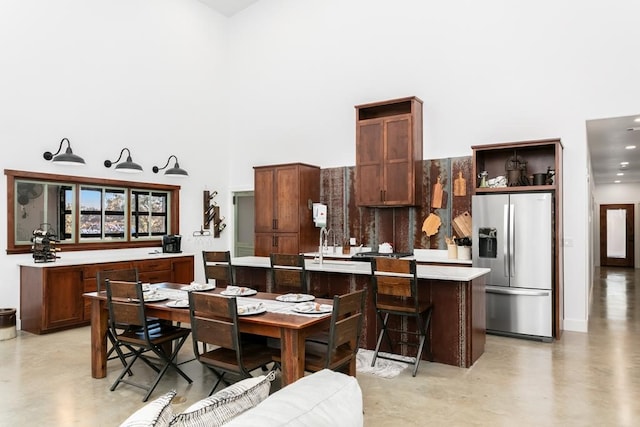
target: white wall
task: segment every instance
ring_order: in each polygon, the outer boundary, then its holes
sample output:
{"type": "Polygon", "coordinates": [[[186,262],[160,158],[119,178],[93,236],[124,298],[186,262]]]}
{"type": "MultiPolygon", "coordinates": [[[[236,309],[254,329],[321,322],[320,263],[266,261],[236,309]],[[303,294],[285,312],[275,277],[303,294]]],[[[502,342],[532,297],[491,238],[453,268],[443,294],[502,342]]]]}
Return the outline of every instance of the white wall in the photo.
{"type": "MultiPolygon", "coordinates": [[[[127,145],[146,170],[139,180],[166,181],[149,170],[174,152],[192,176],[183,182],[181,228],[184,236],[199,228],[201,192],[206,187],[220,191],[220,203],[230,219],[230,191],[253,188],[253,165],[297,161],[329,167],[355,164],[354,104],[414,95],[424,100],[424,158],[438,158],[471,155],[471,145],[542,138],[561,137],[565,148],[564,177],[565,235],[574,245],[565,248],[565,329],[587,330],[589,199],[585,120],[637,114],[640,86],[636,84],[640,64],[635,53],[640,27],[636,24],[640,3],[634,0],[581,0],[522,2],[503,0],[441,2],[432,0],[267,0],[259,2],[228,20],[195,0],[114,0],[107,2],[84,0],[5,0],[0,3],[0,94],[0,137],[14,148],[0,160],[2,168],[58,172],[40,157],[44,151],[53,149],[62,137],[69,137],[77,154],[83,155],[89,164],[80,174],[114,177],[101,163],[127,145]]],[[[18,277],[14,258],[0,255],[4,276],[0,288],[0,305],[18,305],[18,277]]],[[[186,249],[208,246],[228,247],[232,224],[217,241],[188,239],[186,249]]],[[[0,202],[0,224],[7,223],[4,197],[0,202]]]]}
{"type": "MultiPolygon", "coordinates": [[[[229,246],[229,226],[220,239],[192,237],[192,232],[199,229],[202,222],[202,191],[206,188],[221,192],[217,199],[226,218],[233,218],[229,193],[228,128],[228,20],[197,0],[111,0],[107,2],[91,0],[3,0],[0,4],[0,137],[3,144],[0,168],[177,184],[182,186],[180,228],[184,236],[183,251],[199,250],[204,247],[225,248],[229,246]],[[54,166],[42,158],[43,152],[56,150],[62,137],[69,137],[74,152],[84,158],[87,164],[83,169],[54,166]],[[129,147],[134,160],[145,168],[142,175],[120,175],[102,165],[105,159],[115,160],[121,148],[129,147]],[[171,154],[177,155],[181,166],[191,174],[188,179],[177,181],[152,173],[152,165],[162,166],[171,154]]],[[[19,270],[15,262],[26,255],[8,256],[0,254],[0,306],[19,308],[19,270]]],[[[0,245],[6,247],[6,198],[0,196],[0,245]]],[[[196,257],[197,275],[203,277],[200,257],[196,257]]],[[[6,184],[1,184],[0,192],[6,196],[6,184]]],[[[71,256],[62,249],[61,257],[71,256]]]]}
{"type": "Polygon", "coordinates": [[[424,157],[433,158],[471,155],[471,145],[555,137],[560,137],[564,145],[564,179],[565,235],[573,244],[565,249],[565,329],[587,331],[589,242],[586,119],[638,114],[639,87],[636,83],[640,62],[632,55],[640,30],[636,24],[640,3],[633,1],[560,1],[514,2],[506,0],[440,2],[419,0],[384,1],[380,0],[322,1],[271,0],[259,2],[231,19],[232,111],[243,111],[231,116],[234,168],[231,175],[232,186],[241,188],[251,186],[251,165],[288,161],[304,161],[324,167],[355,164],[354,104],[414,95],[424,100],[424,157]]]}

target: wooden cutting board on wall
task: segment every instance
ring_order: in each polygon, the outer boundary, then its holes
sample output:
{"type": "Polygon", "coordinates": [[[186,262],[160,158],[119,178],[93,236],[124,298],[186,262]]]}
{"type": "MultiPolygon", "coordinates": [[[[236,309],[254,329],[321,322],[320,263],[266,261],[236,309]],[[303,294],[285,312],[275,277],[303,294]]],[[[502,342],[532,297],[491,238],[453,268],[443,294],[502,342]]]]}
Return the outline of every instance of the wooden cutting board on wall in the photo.
{"type": "Polygon", "coordinates": [[[458,172],[458,176],[454,181],[454,188],[453,195],[456,196],[465,196],[466,194],[466,180],[463,176],[462,170],[458,172]]]}
{"type": "Polygon", "coordinates": [[[460,238],[465,237],[470,237],[472,233],[472,217],[466,210],[463,214],[459,215],[455,218],[454,218],[452,222],[452,226],[454,230],[456,235],[460,238]]]}
{"type": "Polygon", "coordinates": [[[433,188],[431,208],[436,209],[442,208],[443,188],[440,176],[438,176],[436,184],[434,184],[433,188]]]}

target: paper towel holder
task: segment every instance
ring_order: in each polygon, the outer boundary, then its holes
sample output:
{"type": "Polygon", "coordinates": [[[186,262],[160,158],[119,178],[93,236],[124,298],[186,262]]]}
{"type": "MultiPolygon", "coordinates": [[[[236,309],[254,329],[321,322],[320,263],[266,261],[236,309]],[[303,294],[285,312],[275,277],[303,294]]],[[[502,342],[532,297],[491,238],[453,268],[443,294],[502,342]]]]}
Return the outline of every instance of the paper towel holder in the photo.
{"type": "Polygon", "coordinates": [[[312,216],[316,227],[326,227],[327,223],[327,205],[322,203],[313,203],[312,208],[313,206],[313,211],[312,216]]]}

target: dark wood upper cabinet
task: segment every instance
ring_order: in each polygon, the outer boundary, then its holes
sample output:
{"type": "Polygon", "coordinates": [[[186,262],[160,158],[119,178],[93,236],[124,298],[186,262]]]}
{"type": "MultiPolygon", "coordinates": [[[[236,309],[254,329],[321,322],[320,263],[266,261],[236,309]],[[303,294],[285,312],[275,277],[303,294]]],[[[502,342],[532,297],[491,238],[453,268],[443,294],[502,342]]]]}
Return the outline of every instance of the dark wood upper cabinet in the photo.
{"type": "Polygon", "coordinates": [[[422,196],[422,101],[416,97],[398,99],[356,106],[356,205],[361,206],[379,207],[388,206],[414,206],[420,204],[422,196]]]}
{"type": "Polygon", "coordinates": [[[320,195],[320,167],[299,163],[254,167],[255,233],[255,256],[267,256],[271,253],[297,253],[317,249],[319,236],[313,224],[312,213],[310,203],[319,201],[320,195]]]}

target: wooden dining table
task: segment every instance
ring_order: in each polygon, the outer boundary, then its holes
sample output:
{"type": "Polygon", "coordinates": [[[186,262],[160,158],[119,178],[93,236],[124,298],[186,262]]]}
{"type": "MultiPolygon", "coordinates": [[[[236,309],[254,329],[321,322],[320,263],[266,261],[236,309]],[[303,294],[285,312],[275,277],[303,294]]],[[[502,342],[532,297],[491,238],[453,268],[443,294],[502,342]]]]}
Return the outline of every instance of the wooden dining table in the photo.
{"type": "MultiPolygon", "coordinates": [[[[331,313],[321,317],[302,314],[276,313],[267,311],[263,313],[249,316],[239,316],[239,326],[241,332],[280,339],[281,357],[282,385],[287,385],[304,376],[305,348],[305,340],[310,335],[329,328],[331,313]]],[[[91,374],[93,378],[105,378],[107,371],[107,345],[108,311],[105,291],[84,293],[84,297],[91,301],[91,374]]],[[[189,309],[169,307],[166,301],[146,302],[145,307],[147,316],[175,322],[179,322],[183,325],[190,323],[189,309]]],[[[188,285],[173,283],[160,283],[152,285],[157,288],[182,289],[188,285]]],[[[257,299],[274,300],[280,294],[265,293],[259,292],[252,297],[257,299]]],[[[350,375],[355,376],[355,361],[347,368],[350,375]]],[[[316,298],[316,302],[323,304],[331,304],[332,300],[316,298]]],[[[219,293],[225,289],[218,288],[207,292],[219,293]]]]}

